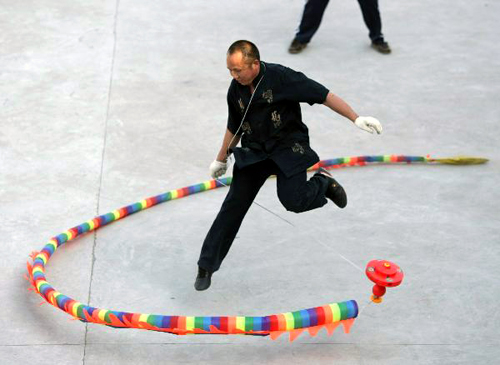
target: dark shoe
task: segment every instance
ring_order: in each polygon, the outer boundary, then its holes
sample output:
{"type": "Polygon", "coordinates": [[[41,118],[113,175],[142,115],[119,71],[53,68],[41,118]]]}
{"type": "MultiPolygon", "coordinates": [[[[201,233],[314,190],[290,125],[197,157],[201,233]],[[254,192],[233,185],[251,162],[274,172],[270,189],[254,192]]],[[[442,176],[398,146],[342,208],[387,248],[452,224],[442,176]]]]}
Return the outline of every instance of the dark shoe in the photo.
{"type": "Polygon", "coordinates": [[[324,176],[329,179],[329,184],[325,194],[325,196],[331,200],[340,208],[345,208],[347,204],[347,197],[345,191],[342,186],[338,183],[326,169],[320,167],[315,175],[320,175],[324,176]]]}
{"type": "Polygon", "coordinates": [[[198,273],[194,286],[197,291],[203,291],[209,288],[211,284],[211,279],[212,273],[211,273],[204,269],[200,267],[198,269],[198,273]]]}
{"type": "Polygon", "coordinates": [[[304,49],[307,47],[307,43],[302,43],[300,42],[296,39],[294,39],[288,49],[289,53],[294,54],[300,53],[304,49]]]}
{"type": "Polygon", "coordinates": [[[371,47],[383,54],[387,54],[391,53],[391,49],[388,43],[383,40],[376,40],[372,42],[371,47]]]}

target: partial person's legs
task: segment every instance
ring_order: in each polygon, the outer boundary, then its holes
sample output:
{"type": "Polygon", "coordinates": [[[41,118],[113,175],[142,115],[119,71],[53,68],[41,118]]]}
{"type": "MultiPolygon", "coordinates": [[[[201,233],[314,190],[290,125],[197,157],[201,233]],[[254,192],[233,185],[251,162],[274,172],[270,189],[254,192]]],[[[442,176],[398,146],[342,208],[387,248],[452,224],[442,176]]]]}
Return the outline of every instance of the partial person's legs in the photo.
{"type": "Polygon", "coordinates": [[[294,39],[289,48],[289,53],[300,53],[307,45],[320,26],[324,12],[328,4],[329,0],[308,0],[305,5],[299,27],[294,39]]]}
{"type": "Polygon", "coordinates": [[[378,0],[358,0],[362,13],[363,18],[366,25],[369,30],[369,36],[372,41],[375,41],[379,39],[383,39],[383,35],[381,31],[381,19],[378,6],[378,0]]]}
{"type": "Polygon", "coordinates": [[[372,47],[378,51],[382,53],[390,53],[391,50],[387,42],[385,42],[384,37],[382,33],[382,27],[381,18],[378,5],[378,0],[358,0],[362,13],[363,18],[366,25],[369,30],[369,36],[372,42],[372,47]]]}
{"type": "Polygon", "coordinates": [[[344,190],[331,176],[327,171],[323,169],[316,173],[311,179],[307,180],[307,172],[305,171],[287,178],[280,170],[277,174],[277,181],[278,197],[285,208],[290,211],[298,213],[315,209],[321,207],[327,203],[326,197],[328,198],[341,208],[345,207],[347,203],[347,198],[344,190]]]}
{"type": "Polygon", "coordinates": [[[217,271],[228,252],[247,212],[259,190],[266,180],[273,172],[274,162],[267,160],[240,169],[235,165],[233,171],[233,178],[227,195],[217,216],[204,241],[201,251],[198,266],[211,273],[217,271]]]}
{"type": "Polygon", "coordinates": [[[277,177],[277,191],[279,200],[287,210],[297,213],[303,212],[321,207],[327,203],[327,199],[325,197],[325,193],[327,189],[328,181],[320,176],[313,176],[311,179],[307,180],[307,172],[304,171],[290,177],[286,177],[283,173],[278,172],[277,177]]]}

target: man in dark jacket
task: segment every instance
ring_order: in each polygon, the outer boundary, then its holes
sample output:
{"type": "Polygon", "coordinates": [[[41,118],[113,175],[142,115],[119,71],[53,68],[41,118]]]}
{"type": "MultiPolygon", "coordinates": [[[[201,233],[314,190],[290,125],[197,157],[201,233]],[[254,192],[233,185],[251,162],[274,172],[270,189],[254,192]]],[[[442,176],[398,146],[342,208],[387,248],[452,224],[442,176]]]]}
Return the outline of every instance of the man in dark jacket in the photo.
{"type": "Polygon", "coordinates": [[[277,175],[278,198],[287,210],[299,213],[321,207],[327,203],[327,197],[342,209],[347,205],[347,198],[344,190],[331,176],[327,170],[322,169],[307,181],[307,168],[318,162],[319,158],[309,145],[308,129],[303,122],[299,102],[306,102],[310,104],[322,103],[370,133],[383,131],[381,125],[375,118],[358,116],[347,103],[320,84],[295,71],[281,65],[262,62],[257,47],[249,41],[236,41],[227,51],[227,66],[233,79],[227,94],[228,110],[228,122],[221,149],[210,167],[211,176],[216,179],[226,173],[228,156],[234,152],[235,160],[232,183],[220,211],[204,241],[198,263],[198,273],[195,284],[196,290],[205,290],[210,286],[212,273],[218,270],[230,247],[249,208],[262,185],[270,175],[277,175]],[[241,140],[241,147],[236,147],[241,140]]]}

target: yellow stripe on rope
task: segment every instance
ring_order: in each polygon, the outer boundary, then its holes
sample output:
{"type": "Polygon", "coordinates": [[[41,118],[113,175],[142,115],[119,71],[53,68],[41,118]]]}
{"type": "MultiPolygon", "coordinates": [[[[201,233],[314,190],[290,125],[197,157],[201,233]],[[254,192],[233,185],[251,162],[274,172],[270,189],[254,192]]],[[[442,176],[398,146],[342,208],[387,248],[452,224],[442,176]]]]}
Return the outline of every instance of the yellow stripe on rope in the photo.
{"type": "Polygon", "coordinates": [[[294,329],[294,318],[292,313],[290,312],[286,312],[288,313],[284,313],[284,315],[286,322],[286,331],[294,329]]]}
{"type": "Polygon", "coordinates": [[[332,322],[336,322],[341,320],[341,312],[339,307],[338,304],[334,303],[336,304],[331,304],[329,305],[332,311],[332,322]]]}
{"type": "Polygon", "coordinates": [[[72,239],[76,236],[69,230],[66,231],[62,234],[66,234],[67,238],[67,241],[73,240],[72,239]]]}
{"type": "Polygon", "coordinates": [[[38,258],[42,260],[45,266],[46,262],[47,264],[47,259],[46,254],[41,253],[39,254],[35,257],[35,261],[38,258]]]}
{"type": "Polygon", "coordinates": [[[40,280],[36,282],[36,284],[38,292],[40,292],[40,287],[44,284],[48,284],[48,282],[44,280],[40,280]]]}
{"type": "Polygon", "coordinates": [[[74,317],[78,317],[78,309],[83,305],[81,304],[83,303],[77,302],[73,304],[72,309],[72,313],[74,317]]]}
{"type": "Polygon", "coordinates": [[[57,249],[57,243],[54,241],[52,240],[48,242],[47,245],[51,245],[52,246],[54,251],[57,249]]]}
{"type": "Polygon", "coordinates": [[[195,325],[195,317],[191,316],[186,316],[186,324],[185,324],[187,332],[188,331],[192,331],[194,329],[195,325]]]}
{"type": "Polygon", "coordinates": [[[95,225],[93,221],[94,220],[89,220],[85,222],[85,223],[89,225],[89,231],[93,231],[95,229],[95,225]]]}
{"type": "Polygon", "coordinates": [[[235,322],[236,329],[243,331],[245,331],[245,317],[238,316],[237,318],[236,316],[236,324],[235,322]]]}
{"type": "Polygon", "coordinates": [[[50,298],[51,303],[55,306],[57,306],[57,297],[62,294],[61,293],[56,291],[55,291],[51,293],[50,298]]]}

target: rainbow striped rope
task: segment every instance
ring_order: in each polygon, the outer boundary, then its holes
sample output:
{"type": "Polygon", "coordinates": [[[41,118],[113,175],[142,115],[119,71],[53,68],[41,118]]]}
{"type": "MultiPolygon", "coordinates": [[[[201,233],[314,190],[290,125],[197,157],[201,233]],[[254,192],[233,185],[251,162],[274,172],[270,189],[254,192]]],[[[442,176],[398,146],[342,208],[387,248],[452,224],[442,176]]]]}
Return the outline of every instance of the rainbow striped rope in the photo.
{"type": "MultiPolygon", "coordinates": [[[[70,229],[50,239],[40,252],[31,253],[32,262],[27,262],[28,274],[32,289],[48,303],[64,311],[79,320],[115,327],[135,328],[165,332],[179,335],[194,334],[228,334],[269,335],[273,340],[285,332],[289,332],[291,342],[306,329],[313,337],[323,326],[330,335],[338,325],[342,324],[347,334],[358,313],[358,306],[354,300],[326,305],[297,311],[259,317],[229,316],[216,317],[174,316],[132,313],[95,308],[81,303],[59,292],[48,283],[45,276],[45,266],[57,248],[79,236],[161,203],[225,186],[230,185],[231,176],[169,191],[96,217],[70,229]]],[[[346,157],[320,161],[309,170],[315,170],[320,167],[333,168],[357,165],[361,166],[371,163],[429,163],[470,164],[485,163],[486,159],[462,157],[447,159],[432,159],[428,157],[385,155],[383,156],[370,156],[346,157]]]]}

